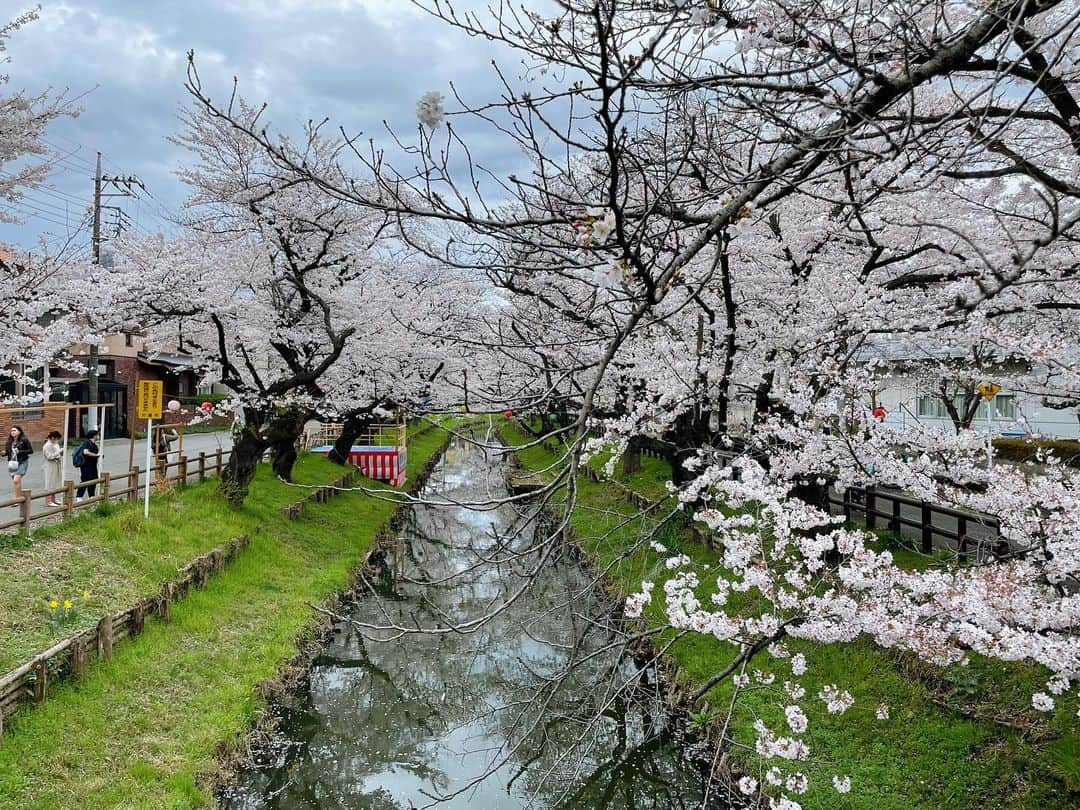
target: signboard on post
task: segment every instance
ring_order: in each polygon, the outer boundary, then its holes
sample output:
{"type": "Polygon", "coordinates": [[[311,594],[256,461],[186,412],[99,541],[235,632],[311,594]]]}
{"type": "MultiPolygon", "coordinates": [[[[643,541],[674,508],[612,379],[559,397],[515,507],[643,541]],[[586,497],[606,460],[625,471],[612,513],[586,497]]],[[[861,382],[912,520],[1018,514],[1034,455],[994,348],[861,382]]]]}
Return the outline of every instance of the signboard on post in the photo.
{"type": "Polygon", "coordinates": [[[162,381],[146,380],[139,380],[137,384],[137,418],[141,420],[146,419],[158,420],[162,418],[163,396],[163,385],[162,381]]]}
{"type": "Polygon", "coordinates": [[[1000,385],[993,383],[985,383],[978,386],[977,390],[989,404],[988,409],[988,424],[986,445],[987,455],[987,468],[990,469],[993,463],[993,439],[995,415],[995,406],[993,401],[997,394],[1002,390],[1000,385]]]}
{"type": "Polygon", "coordinates": [[[153,420],[160,420],[162,416],[163,390],[163,385],[162,381],[141,380],[137,381],[137,418],[147,420],[146,431],[146,478],[144,494],[144,518],[149,518],[149,501],[151,476],[151,465],[152,453],[151,448],[153,433],[153,420]]]}

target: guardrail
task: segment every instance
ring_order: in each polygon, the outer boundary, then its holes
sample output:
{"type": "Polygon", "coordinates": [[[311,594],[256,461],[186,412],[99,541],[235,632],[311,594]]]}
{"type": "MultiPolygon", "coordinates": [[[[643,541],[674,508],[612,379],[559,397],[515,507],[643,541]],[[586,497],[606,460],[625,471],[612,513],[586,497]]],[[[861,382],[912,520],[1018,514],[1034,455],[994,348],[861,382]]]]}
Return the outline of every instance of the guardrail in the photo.
{"type": "MultiPolygon", "coordinates": [[[[78,482],[66,480],[61,487],[48,490],[23,489],[22,497],[0,500],[0,510],[17,506],[19,513],[17,518],[0,521],[0,532],[20,528],[30,533],[34,523],[58,516],[65,520],[81,509],[112,501],[137,501],[148,473],[137,465],[118,475],[105,472],[96,479],[78,482]],[[78,487],[94,486],[98,488],[95,496],[83,498],[77,502],[75,494],[78,487]],[[35,503],[55,498],[63,495],[61,506],[46,506],[42,511],[34,512],[35,503]]],[[[219,474],[227,462],[232,451],[219,448],[213,453],[200,452],[196,457],[181,456],[172,462],[160,457],[150,472],[154,477],[154,485],[183,485],[219,474]]]]}

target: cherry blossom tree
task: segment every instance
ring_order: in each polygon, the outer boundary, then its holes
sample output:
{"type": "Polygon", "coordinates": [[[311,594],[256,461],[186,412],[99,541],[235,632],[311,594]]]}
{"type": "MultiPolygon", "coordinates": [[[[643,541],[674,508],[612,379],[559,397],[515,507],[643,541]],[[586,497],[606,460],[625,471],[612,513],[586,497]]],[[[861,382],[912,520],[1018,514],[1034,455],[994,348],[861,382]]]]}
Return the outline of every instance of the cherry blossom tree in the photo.
{"type": "MultiPolygon", "coordinates": [[[[68,283],[69,279],[58,279],[70,266],[70,246],[61,245],[36,255],[14,250],[0,250],[0,290],[6,303],[4,315],[9,337],[0,353],[0,367],[7,369],[17,388],[26,392],[23,399],[39,399],[38,381],[29,373],[61,355],[78,337],[77,324],[58,310],[56,292],[68,283]]],[[[51,151],[44,139],[47,126],[58,117],[78,114],[78,109],[61,95],[48,90],[38,93],[16,90],[0,94],[0,202],[17,205],[25,193],[41,183],[49,172],[51,151]]],[[[8,40],[21,28],[37,19],[37,11],[29,11],[0,26],[0,65],[11,61],[5,54],[8,40]]],[[[0,223],[17,221],[16,215],[0,209],[0,223]]],[[[0,73],[0,91],[12,81],[8,73],[0,73]]]]}
{"type": "MultiPolygon", "coordinates": [[[[1038,663],[1049,671],[1047,689],[1032,704],[1046,711],[1080,674],[1077,601],[1070,585],[1080,571],[1077,482],[1053,462],[1041,473],[982,463],[979,437],[909,428],[902,432],[865,418],[866,406],[888,371],[866,359],[875,342],[905,339],[926,347],[977,346],[1041,373],[1029,383],[1055,402],[1079,400],[1075,346],[1078,308],[1076,238],[1080,127],[1075,70],[1078,12],[1074,5],[1048,0],[859,3],[566,0],[541,13],[498,2],[486,17],[431,0],[417,4],[460,31],[502,42],[524,61],[522,77],[506,75],[501,99],[450,108],[435,90],[418,104],[418,132],[399,171],[389,155],[344,133],[330,142],[315,124],[301,142],[279,136],[208,96],[192,63],[188,87],[201,114],[263,158],[276,196],[299,178],[341,204],[391,219],[403,241],[446,267],[483,274],[506,302],[487,347],[513,362],[486,382],[505,400],[563,414],[545,433],[566,441],[565,487],[571,509],[581,458],[603,446],[621,450],[646,440],[671,449],[674,495],[722,548],[723,572],[705,571],[677,554],[625,604],[630,619],[658,599],[671,628],[712,637],[731,657],[693,697],[726,680],[745,687],[756,664],[762,683],[783,669],[785,729],[758,724],[756,745],[766,776],[740,785],[790,809],[809,785],[805,774],[779,779],[771,762],[808,758],[806,696],[797,679],[806,665],[783,646],[788,637],[829,644],[865,637],[943,665],[972,654],[1038,663]],[[823,499],[830,486],[895,485],[919,498],[997,517],[1008,551],[905,569],[869,533],[838,523],[823,499]],[[488,127],[526,155],[519,174],[481,180],[458,117],[488,127]],[[401,221],[437,223],[455,236],[443,241],[413,237],[401,221]],[[309,160],[309,149],[329,143],[321,161],[309,160]],[[716,584],[707,604],[700,595],[705,578],[716,584]]],[[[834,685],[816,697],[830,714],[852,706],[851,685],[834,685]]],[[[845,774],[833,774],[830,789],[855,790],[845,774]]],[[[934,376],[948,376],[948,364],[932,363],[934,376]]]]}

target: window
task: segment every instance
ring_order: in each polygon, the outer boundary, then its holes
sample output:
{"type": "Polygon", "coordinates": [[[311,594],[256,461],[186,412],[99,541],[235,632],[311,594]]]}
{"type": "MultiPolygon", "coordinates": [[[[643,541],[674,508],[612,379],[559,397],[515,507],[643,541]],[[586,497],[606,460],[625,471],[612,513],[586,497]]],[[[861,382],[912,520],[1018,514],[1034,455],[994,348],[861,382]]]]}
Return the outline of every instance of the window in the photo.
{"type": "MultiPolygon", "coordinates": [[[[988,405],[985,399],[980,394],[978,397],[978,405],[972,421],[980,420],[984,420],[988,419],[988,405]]],[[[954,400],[955,406],[959,414],[963,415],[964,411],[964,407],[965,395],[957,395],[954,400]]]]}
{"type": "Polygon", "coordinates": [[[134,335],[129,332],[124,332],[125,346],[128,347],[134,347],[134,335]]]}
{"type": "Polygon", "coordinates": [[[917,414],[919,417],[940,418],[947,418],[948,414],[944,403],[939,397],[922,395],[917,398],[917,414]]]}
{"type": "MultiPolygon", "coordinates": [[[[928,418],[950,418],[945,404],[940,397],[931,395],[922,395],[917,398],[917,416],[928,418]]],[[[994,413],[995,419],[1008,420],[1016,420],[1019,415],[1015,394],[998,394],[994,401],[994,413]]],[[[977,409],[972,421],[988,422],[990,413],[989,405],[985,399],[980,396],[977,409]]],[[[965,410],[965,394],[956,394],[953,399],[953,404],[958,415],[963,418],[965,410]]]]}
{"type": "MultiPolygon", "coordinates": [[[[4,377],[0,383],[0,394],[19,399],[41,395],[45,379],[45,371],[43,367],[31,371],[24,366],[20,365],[8,376],[4,377]]],[[[30,409],[16,411],[16,418],[25,420],[40,419],[43,415],[43,411],[34,407],[34,403],[23,400],[12,404],[10,407],[30,409]]]]}
{"type": "Polygon", "coordinates": [[[1017,406],[1015,395],[1005,394],[998,394],[994,400],[995,416],[1000,419],[1015,420],[1019,417],[1019,410],[1017,406]]]}

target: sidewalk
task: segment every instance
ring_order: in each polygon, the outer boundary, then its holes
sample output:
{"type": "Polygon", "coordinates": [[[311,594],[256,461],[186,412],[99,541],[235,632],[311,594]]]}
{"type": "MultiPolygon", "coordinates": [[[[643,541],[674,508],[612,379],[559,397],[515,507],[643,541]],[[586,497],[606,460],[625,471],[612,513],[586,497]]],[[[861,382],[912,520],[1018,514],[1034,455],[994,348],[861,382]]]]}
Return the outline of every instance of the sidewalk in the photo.
{"type": "MultiPolygon", "coordinates": [[[[108,472],[115,476],[127,475],[129,471],[129,440],[125,438],[105,439],[98,472],[108,472]]],[[[184,437],[183,448],[184,455],[191,459],[197,458],[200,451],[212,456],[219,447],[224,450],[231,449],[231,434],[227,431],[191,434],[184,437]]],[[[40,444],[35,444],[34,453],[30,458],[28,474],[23,478],[23,487],[32,491],[42,491],[43,485],[42,457],[40,444]]],[[[64,460],[64,480],[79,481],[79,470],[71,465],[71,457],[80,440],[70,441],[64,460]]],[[[146,440],[136,440],[133,465],[145,468],[146,440]]],[[[10,476],[5,472],[0,488],[0,498],[5,500],[13,496],[10,476]]],[[[0,508],[0,520],[14,518],[17,514],[17,507],[0,508]]],[[[174,442],[174,451],[170,453],[169,460],[176,461],[178,443],[174,442]]]]}

